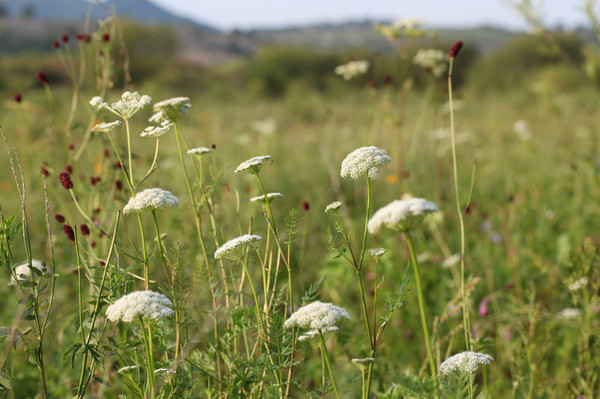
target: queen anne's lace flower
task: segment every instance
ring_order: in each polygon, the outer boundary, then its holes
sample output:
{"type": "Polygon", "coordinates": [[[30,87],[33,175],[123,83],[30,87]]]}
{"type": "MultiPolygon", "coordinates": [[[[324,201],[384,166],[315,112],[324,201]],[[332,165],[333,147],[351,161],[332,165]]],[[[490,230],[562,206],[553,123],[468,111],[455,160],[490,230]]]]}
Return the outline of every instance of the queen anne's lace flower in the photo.
{"type": "Polygon", "coordinates": [[[251,173],[258,174],[261,168],[263,163],[267,161],[272,159],[272,157],[268,155],[262,156],[257,156],[247,160],[238,165],[238,166],[233,173],[238,173],[242,172],[247,171],[251,173]]]}
{"type": "Polygon", "coordinates": [[[336,75],[341,75],[345,80],[349,80],[356,76],[366,73],[369,66],[369,61],[365,60],[357,60],[351,61],[345,64],[337,66],[334,71],[336,75]]]}
{"type": "Polygon", "coordinates": [[[341,207],[343,203],[339,201],[335,201],[331,203],[325,208],[325,213],[333,212],[337,212],[337,210],[341,207]]]}
{"type": "MultiPolygon", "coordinates": [[[[19,282],[31,281],[32,271],[29,265],[29,261],[24,261],[14,266],[14,271],[16,276],[16,280],[15,282],[15,278],[11,276],[11,284],[15,284],[17,280],[19,282]]],[[[44,265],[41,261],[36,259],[32,259],[31,263],[31,267],[36,270],[40,272],[42,276],[47,276],[50,272],[50,268],[44,265]]]]}
{"type": "Polygon", "coordinates": [[[172,123],[164,123],[159,126],[152,126],[146,127],[142,133],[139,135],[142,137],[159,137],[167,133],[173,125],[172,123]]]}
{"type": "Polygon", "coordinates": [[[330,303],[324,303],[317,301],[300,308],[295,312],[285,321],[284,326],[286,328],[297,327],[318,331],[319,330],[323,331],[327,329],[331,330],[332,326],[336,328],[337,321],[343,319],[350,319],[350,316],[345,309],[334,305],[330,303]]]}
{"type": "Polygon", "coordinates": [[[124,119],[128,119],[131,117],[146,105],[150,104],[152,100],[150,96],[146,95],[141,95],[137,92],[133,92],[126,91],[122,95],[120,100],[108,105],[102,98],[97,96],[92,98],[89,104],[98,109],[106,109],[124,119]]]}
{"type": "Polygon", "coordinates": [[[440,366],[440,372],[446,376],[456,371],[460,372],[475,373],[478,369],[478,364],[488,364],[494,360],[492,356],[479,352],[465,351],[452,356],[446,359],[440,366]]]}
{"type": "Polygon", "coordinates": [[[145,319],[156,320],[174,315],[173,304],[170,299],[160,293],[152,291],[134,291],[122,297],[109,306],[106,311],[107,318],[111,321],[117,321],[130,322],[139,317],[145,319]]]}
{"type": "Polygon", "coordinates": [[[175,97],[170,99],[169,99],[158,102],[154,104],[153,109],[155,113],[151,119],[151,123],[152,122],[158,121],[162,122],[164,120],[171,122],[177,122],[180,116],[187,113],[188,109],[192,106],[188,97],[175,97]],[[152,120],[153,118],[157,120],[152,120]]]}
{"type": "Polygon", "coordinates": [[[130,199],[123,209],[123,213],[126,214],[133,212],[149,211],[153,211],[159,208],[166,207],[174,207],[179,205],[179,200],[171,192],[157,188],[149,188],[151,189],[146,189],[138,193],[130,199]]]}
{"type": "Polygon", "coordinates": [[[557,316],[560,319],[573,319],[579,317],[581,314],[581,310],[577,308],[565,308],[558,313],[557,316]]]}
{"type": "Polygon", "coordinates": [[[320,329],[312,329],[305,332],[299,336],[298,337],[298,341],[302,341],[310,339],[316,337],[314,336],[318,336],[319,332],[324,335],[331,332],[337,331],[340,329],[336,326],[332,326],[330,327],[326,327],[319,330],[320,329]]]}
{"type": "Polygon", "coordinates": [[[117,120],[118,121],[103,123],[99,123],[95,125],[92,129],[92,131],[97,132],[109,132],[118,127],[121,125],[121,121],[117,120]]]}
{"type": "Polygon", "coordinates": [[[278,192],[274,192],[272,193],[267,193],[265,199],[265,195],[262,195],[250,198],[250,202],[266,203],[266,199],[270,200],[268,201],[270,202],[277,198],[281,198],[284,195],[278,192]]]}
{"type": "Polygon", "coordinates": [[[372,180],[378,178],[381,173],[377,167],[391,161],[391,159],[385,151],[375,146],[371,146],[367,147],[362,147],[355,150],[346,156],[342,163],[341,172],[341,178],[351,178],[355,180],[366,174],[372,180]]]}
{"type": "Polygon", "coordinates": [[[243,256],[244,249],[248,246],[254,245],[253,244],[262,238],[260,236],[256,235],[245,234],[245,235],[238,237],[228,241],[216,250],[214,254],[215,259],[222,259],[224,258],[237,260],[243,256]]]}
{"type": "Polygon", "coordinates": [[[583,288],[588,285],[589,281],[588,277],[582,277],[569,285],[568,287],[570,291],[577,291],[583,288]]]}
{"type": "Polygon", "coordinates": [[[433,203],[421,198],[414,198],[405,200],[396,200],[376,211],[368,222],[368,231],[372,234],[379,232],[383,227],[402,232],[406,232],[415,228],[423,219],[428,214],[434,212],[438,212],[437,206],[433,203]]]}
{"type": "Polygon", "coordinates": [[[420,66],[425,69],[429,71],[436,77],[441,77],[444,72],[446,71],[449,60],[448,53],[438,49],[420,49],[417,53],[413,59],[413,63],[420,66]]]}
{"type": "Polygon", "coordinates": [[[383,256],[386,252],[387,251],[383,248],[374,248],[376,249],[372,249],[368,250],[371,256],[376,257],[376,258],[379,257],[383,256]]]}
{"type": "Polygon", "coordinates": [[[211,149],[206,147],[196,147],[198,148],[193,148],[187,151],[187,154],[192,155],[202,156],[203,155],[211,152],[211,149]]]}

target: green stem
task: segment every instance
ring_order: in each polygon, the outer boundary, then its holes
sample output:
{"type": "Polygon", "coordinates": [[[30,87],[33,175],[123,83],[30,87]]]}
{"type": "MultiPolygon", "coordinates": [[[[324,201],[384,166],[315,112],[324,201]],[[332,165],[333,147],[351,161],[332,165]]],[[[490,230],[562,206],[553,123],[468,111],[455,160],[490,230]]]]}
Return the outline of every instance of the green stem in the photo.
{"type": "Polygon", "coordinates": [[[367,183],[367,203],[364,228],[360,257],[358,265],[358,270],[361,270],[362,268],[364,257],[366,250],[366,246],[368,231],[368,222],[370,217],[372,197],[371,182],[368,174],[365,174],[366,179],[367,183]]]}
{"type": "Polygon", "coordinates": [[[145,290],[149,290],[149,275],[148,258],[146,244],[145,234],[141,216],[140,212],[136,212],[140,229],[141,239],[142,242],[143,260],[144,286],[145,290]]]}
{"type": "Polygon", "coordinates": [[[415,283],[417,291],[417,296],[420,314],[427,353],[429,361],[431,374],[434,380],[435,386],[435,397],[438,398],[440,393],[438,392],[439,386],[437,372],[434,359],[426,316],[423,295],[420,278],[418,261],[415,254],[414,245],[409,233],[405,234],[405,235],[415,276],[415,283]]]}
{"type": "Polygon", "coordinates": [[[132,196],[135,195],[135,190],[133,184],[133,183],[130,179],[121,156],[109,132],[106,133],[108,137],[114,153],[118,160],[124,175],[127,184],[131,192],[132,196]]]}
{"type": "Polygon", "coordinates": [[[340,398],[338,390],[333,374],[330,362],[328,353],[323,335],[321,330],[319,328],[319,335],[321,347],[322,352],[324,355],[325,360],[332,384],[335,394],[338,399],[340,398]]]}
{"type": "Polygon", "coordinates": [[[147,359],[147,390],[149,390],[149,394],[148,398],[154,399],[155,395],[155,380],[154,369],[155,371],[154,362],[153,349],[152,334],[152,330],[151,321],[147,326],[148,334],[145,333],[146,326],[145,326],[142,318],[140,318],[141,327],[147,359]]]}
{"type": "Polygon", "coordinates": [[[129,119],[125,117],[124,122],[125,120],[126,132],[127,141],[128,161],[129,179],[133,187],[134,186],[136,185],[134,183],[133,172],[132,155],[130,127],[129,124],[129,119]]]}

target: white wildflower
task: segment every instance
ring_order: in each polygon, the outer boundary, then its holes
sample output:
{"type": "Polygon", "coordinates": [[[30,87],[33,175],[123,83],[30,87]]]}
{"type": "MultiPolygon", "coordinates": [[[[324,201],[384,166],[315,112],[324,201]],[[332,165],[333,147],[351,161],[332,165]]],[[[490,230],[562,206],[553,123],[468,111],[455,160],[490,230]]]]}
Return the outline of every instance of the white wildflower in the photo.
{"type": "Polygon", "coordinates": [[[341,178],[351,178],[355,180],[366,174],[367,174],[369,179],[373,180],[380,176],[380,170],[376,167],[392,161],[386,152],[386,151],[374,146],[370,146],[368,147],[361,147],[348,154],[342,162],[341,173],[341,178]]]}
{"type": "Polygon", "coordinates": [[[277,124],[275,120],[271,118],[266,119],[253,121],[251,125],[252,129],[258,132],[267,136],[273,135],[277,128],[277,124]]]}
{"type": "Polygon", "coordinates": [[[313,330],[323,330],[332,327],[336,327],[338,320],[345,319],[350,319],[350,316],[345,309],[334,305],[330,303],[324,303],[317,301],[300,308],[295,312],[285,321],[284,326],[285,328],[298,327],[313,330]]]}
{"type": "Polygon", "coordinates": [[[222,259],[224,258],[236,260],[241,258],[246,247],[251,246],[257,241],[263,237],[256,235],[245,234],[245,235],[238,237],[228,241],[216,250],[214,254],[215,259],[222,259]]]}
{"type": "Polygon", "coordinates": [[[517,121],[513,123],[512,128],[513,132],[517,135],[520,140],[525,141],[530,140],[532,136],[528,121],[524,120],[517,120],[517,121]]]}
{"type": "Polygon", "coordinates": [[[589,281],[588,277],[582,277],[569,285],[568,287],[570,291],[577,291],[583,288],[588,285],[589,281]]]}
{"type": "Polygon", "coordinates": [[[332,212],[337,212],[337,210],[341,207],[343,203],[339,201],[335,201],[331,203],[325,208],[325,213],[332,212]]]}
{"type": "Polygon", "coordinates": [[[122,297],[109,306],[106,311],[107,318],[111,321],[117,321],[130,322],[139,317],[145,319],[156,320],[174,315],[173,304],[170,299],[160,293],[152,291],[134,291],[122,297]]]}
{"type": "Polygon", "coordinates": [[[429,71],[436,77],[441,77],[446,70],[449,61],[449,57],[447,53],[441,50],[437,49],[420,49],[416,54],[413,59],[413,63],[423,68],[427,71],[429,71]]]}
{"type": "Polygon", "coordinates": [[[375,362],[375,359],[371,357],[367,357],[369,358],[355,358],[351,359],[352,363],[354,364],[362,371],[366,370],[369,366],[370,365],[375,362]]]}
{"type": "Polygon", "coordinates": [[[445,268],[449,268],[461,261],[461,255],[459,254],[454,254],[444,260],[442,264],[443,267],[445,268]]]}
{"type": "Polygon", "coordinates": [[[159,118],[162,120],[166,120],[170,122],[177,122],[180,116],[188,112],[188,109],[192,106],[188,97],[176,97],[169,99],[158,102],[154,104],[153,109],[155,115],[160,113],[161,114],[159,118]]]}
{"type": "Polygon", "coordinates": [[[124,119],[128,119],[131,117],[146,105],[148,105],[152,100],[150,96],[146,95],[141,95],[137,92],[133,92],[125,91],[122,95],[120,100],[112,103],[110,105],[104,102],[102,98],[98,97],[94,97],[90,102],[91,105],[99,109],[106,109],[124,119]]]}
{"type": "Polygon", "coordinates": [[[270,193],[267,193],[265,199],[265,195],[256,196],[249,199],[250,202],[266,203],[266,199],[268,199],[270,203],[274,199],[283,197],[283,194],[282,194],[278,192],[274,192],[270,193]]]}
{"type": "Polygon", "coordinates": [[[386,250],[383,248],[377,248],[373,249],[370,249],[369,251],[370,255],[377,258],[378,257],[380,257],[386,253],[386,250]]]}
{"type": "Polygon", "coordinates": [[[97,132],[109,132],[113,130],[121,125],[121,121],[117,120],[118,121],[103,123],[99,123],[95,125],[92,129],[92,131],[97,132]]]}
{"type": "Polygon", "coordinates": [[[162,124],[159,126],[152,126],[146,127],[142,133],[139,135],[142,137],[159,137],[167,133],[173,125],[172,123],[164,123],[166,124],[162,124]]]}
{"type": "Polygon", "coordinates": [[[273,158],[269,155],[265,155],[263,156],[257,156],[247,160],[238,165],[238,166],[233,173],[238,173],[242,172],[247,171],[251,173],[258,174],[261,168],[263,163],[273,158]]]}
{"type": "Polygon", "coordinates": [[[155,370],[154,369],[154,374],[164,373],[170,375],[176,374],[176,372],[174,369],[168,368],[160,368],[155,370]]]}
{"type": "Polygon", "coordinates": [[[433,203],[421,198],[414,198],[405,200],[396,200],[376,211],[368,222],[368,231],[372,234],[379,232],[383,227],[400,232],[407,232],[415,228],[424,218],[427,214],[431,213],[438,212],[437,206],[433,203]]]}
{"type": "Polygon", "coordinates": [[[419,38],[424,36],[426,32],[421,27],[424,21],[420,19],[403,19],[394,21],[391,25],[380,24],[376,24],[374,29],[383,35],[391,39],[397,39],[401,37],[412,38],[419,38]]]}
{"type": "Polygon", "coordinates": [[[187,151],[187,154],[192,155],[202,156],[203,155],[211,152],[211,149],[206,147],[196,147],[198,148],[193,148],[187,151]]]}
{"type": "Polygon", "coordinates": [[[361,74],[365,74],[369,66],[369,61],[365,60],[358,60],[356,61],[350,61],[345,64],[337,66],[334,71],[336,75],[341,75],[345,80],[349,80],[356,76],[361,74]]]}
{"type": "Polygon", "coordinates": [[[159,208],[166,207],[174,207],[179,205],[179,200],[171,192],[157,188],[149,188],[151,189],[146,189],[138,193],[130,199],[123,209],[123,213],[126,214],[133,212],[149,211],[153,211],[159,208]]]}
{"type": "Polygon", "coordinates": [[[446,359],[440,366],[440,372],[447,376],[454,372],[465,372],[473,374],[478,370],[479,364],[488,364],[494,360],[492,356],[479,352],[465,351],[452,356],[446,359]]]}
{"type": "Polygon", "coordinates": [[[581,313],[581,310],[576,308],[565,308],[558,313],[557,316],[560,319],[573,319],[579,317],[581,313]]]}
{"type": "Polygon", "coordinates": [[[16,281],[14,275],[11,279],[11,284],[15,284],[17,282],[24,282],[32,280],[32,270],[35,275],[34,280],[38,274],[42,276],[48,276],[51,272],[50,268],[40,261],[36,259],[32,259],[31,264],[31,268],[28,261],[24,261],[19,263],[14,266],[14,272],[16,276],[16,281]]]}
{"type": "Polygon", "coordinates": [[[340,329],[336,326],[332,326],[330,327],[326,327],[322,329],[312,329],[305,332],[299,336],[298,337],[298,341],[304,341],[315,337],[319,335],[319,332],[324,335],[331,332],[337,331],[340,329]]]}

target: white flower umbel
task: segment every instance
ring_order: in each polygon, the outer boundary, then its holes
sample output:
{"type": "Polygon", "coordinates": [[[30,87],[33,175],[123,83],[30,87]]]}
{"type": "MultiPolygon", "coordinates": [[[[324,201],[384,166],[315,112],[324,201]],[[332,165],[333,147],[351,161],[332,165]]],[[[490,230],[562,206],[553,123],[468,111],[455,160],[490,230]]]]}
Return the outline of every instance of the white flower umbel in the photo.
{"type": "Polygon", "coordinates": [[[298,341],[303,341],[314,338],[315,337],[319,335],[319,332],[324,335],[327,333],[333,332],[338,330],[340,329],[336,326],[332,326],[330,327],[326,327],[319,330],[320,329],[315,329],[309,330],[298,336],[298,341]]]}
{"type": "Polygon", "coordinates": [[[339,201],[335,201],[331,203],[325,208],[325,213],[333,212],[337,212],[337,211],[343,204],[343,203],[339,201]]]}
{"type": "Polygon", "coordinates": [[[17,281],[20,282],[30,281],[32,276],[32,268],[36,270],[34,272],[37,276],[38,271],[41,276],[45,276],[49,275],[51,271],[49,267],[45,266],[41,261],[36,259],[32,259],[31,264],[31,269],[28,261],[24,261],[15,265],[14,270],[16,277],[16,282],[15,277],[11,277],[11,284],[15,284],[17,281]]]}
{"type": "Polygon", "coordinates": [[[251,124],[252,129],[258,132],[267,136],[271,135],[275,132],[277,128],[277,124],[275,120],[271,118],[269,118],[262,120],[254,120],[251,124]]]}
{"type": "Polygon", "coordinates": [[[173,125],[172,123],[164,123],[159,126],[152,126],[146,127],[142,133],[139,135],[142,137],[159,137],[167,133],[173,125]]]}
{"type": "Polygon", "coordinates": [[[152,100],[150,96],[146,95],[141,95],[137,92],[133,92],[125,91],[122,95],[120,100],[112,103],[110,105],[104,101],[101,97],[93,97],[90,101],[90,105],[91,105],[99,110],[106,109],[124,119],[129,119],[136,113],[146,105],[150,104],[152,100]]]}
{"type": "Polygon", "coordinates": [[[583,277],[579,279],[572,283],[568,285],[569,290],[573,292],[581,289],[588,285],[589,281],[588,277],[583,277]]]}
{"type": "Polygon", "coordinates": [[[366,174],[370,180],[377,179],[381,173],[377,167],[391,161],[391,159],[385,151],[375,146],[370,146],[368,147],[361,147],[348,154],[342,162],[341,173],[341,178],[350,178],[356,180],[366,174]]]}
{"type": "Polygon", "coordinates": [[[179,205],[179,200],[171,192],[157,188],[149,188],[151,189],[146,189],[138,193],[130,199],[123,209],[123,213],[126,214],[133,212],[149,211],[153,211],[159,208],[168,207],[175,207],[179,205]]]}
{"type": "Polygon", "coordinates": [[[263,163],[273,158],[269,155],[265,155],[263,156],[257,156],[247,160],[238,165],[238,167],[234,171],[234,173],[238,173],[246,171],[252,173],[257,174],[259,173],[263,163]]]}
{"type": "Polygon", "coordinates": [[[420,66],[426,70],[431,72],[435,77],[441,77],[446,70],[447,70],[449,59],[447,52],[437,49],[420,49],[417,53],[413,59],[413,63],[420,66]]]}
{"type": "Polygon", "coordinates": [[[322,330],[336,326],[338,320],[345,319],[350,320],[351,317],[345,309],[334,305],[330,303],[324,303],[317,301],[300,308],[295,312],[285,321],[284,326],[286,328],[297,327],[313,330],[322,330]]]}
{"type": "Polygon", "coordinates": [[[355,61],[350,61],[345,64],[337,66],[334,71],[336,75],[342,76],[345,80],[349,80],[358,75],[365,74],[368,69],[369,65],[369,61],[365,60],[357,60],[355,61]]]}
{"type": "Polygon", "coordinates": [[[107,308],[106,313],[108,320],[115,322],[116,321],[130,322],[138,318],[142,318],[146,320],[152,320],[154,321],[174,315],[173,304],[170,299],[160,293],[152,291],[134,291],[122,297],[116,301],[107,308]]]}
{"type": "Polygon", "coordinates": [[[563,320],[578,318],[581,314],[581,310],[577,308],[565,308],[558,313],[557,316],[560,319],[565,319],[563,320]]]}
{"type": "Polygon", "coordinates": [[[99,123],[95,125],[92,129],[92,131],[97,132],[109,132],[113,130],[121,125],[121,121],[117,120],[118,121],[103,123],[99,123]]]}
{"type": "Polygon", "coordinates": [[[193,148],[187,151],[187,154],[192,155],[198,156],[202,156],[211,152],[211,149],[206,147],[196,147],[198,148],[193,148]]]}
{"type": "Polygon", "coordinates": [[[371,257],[372,256],[376,258],[383,256],[386,252],[387,251],[383,248],[374,248],[376,249],[371,249],[367,251],[370,253],[371,257]]]}
{"type": "Polygon", "coordinates": [[[477,371],[480,364],[488,364],[494,360],[492,356],[479,352],[465,351],[447,358],[440,366],[440,372],[446,376],[447,376],[454,372],[461,372],[473,374],[477,371]]]}
{"type": "Polygon", "coordinates": [[[247,246],[251,246],[257,241],[261,239],[261,236],[255,235],[245,234],[245,235],[238,237],[228,241],[216,250],[214,254],[215,259],[231,259],[235,260],[239,259],[243,257],[244,251],[247,246]]]}
{"type": "Polygon", "coordinates": [[[282,194],[278,192],[275,192],[271,193],[267,193],[265,198],[265,195],[262,195],[250,198],[250,202],[266,203],[266,199],[268,199],[270,203],[271,202],[275,199],[283,197],[283,194],[282,194]]]}
{"type": "Polygon", "coordinates": [[[387,228],[395,231],[404,232],[410,231],[419,225],[426,215],[434,212],[438,212],[437,206],[433,203],[421,198],[413,198],[405,200],[396,200],[376,211],[368,222],[368,230],[372,235],[378,232],[383,228],[387,228]]]}
{"type": "Polygon", "coordinates": [[[188,112],[189,108],[192,106],[189,97],[175,97],[169,99],[158,102],[153,105],[153,111],[156,113],[152,116],[162,120],[166,120],[170,122],[177,122],[180,116],[188,112]]]}

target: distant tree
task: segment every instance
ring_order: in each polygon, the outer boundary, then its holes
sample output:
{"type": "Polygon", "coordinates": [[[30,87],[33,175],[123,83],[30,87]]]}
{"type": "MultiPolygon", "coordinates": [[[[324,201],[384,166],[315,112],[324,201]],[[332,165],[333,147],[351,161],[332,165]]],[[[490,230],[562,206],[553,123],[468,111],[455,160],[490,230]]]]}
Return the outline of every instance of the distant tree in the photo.
{"type": "Polygon", "coordinates": [[[31,4],[26,4],[22,9],[20,14],[22,18],[29,19],[33,18],[35,14],[35,7],[31,4]]]}

